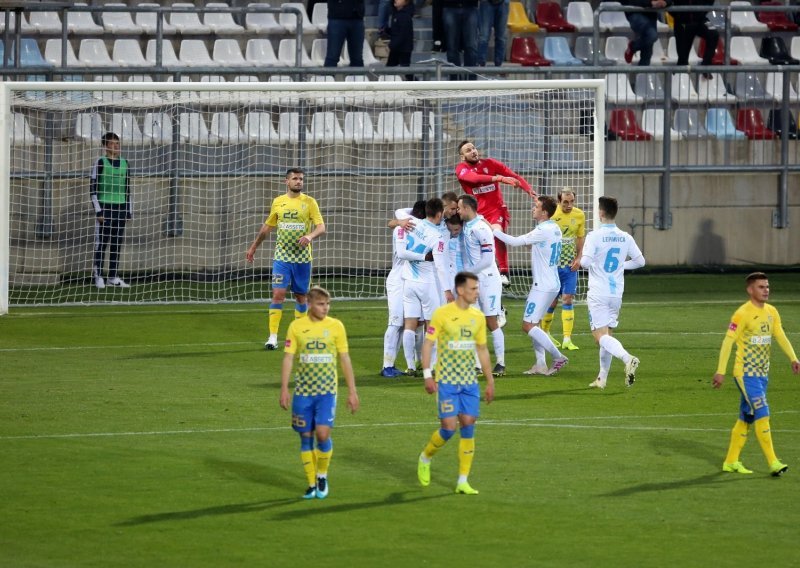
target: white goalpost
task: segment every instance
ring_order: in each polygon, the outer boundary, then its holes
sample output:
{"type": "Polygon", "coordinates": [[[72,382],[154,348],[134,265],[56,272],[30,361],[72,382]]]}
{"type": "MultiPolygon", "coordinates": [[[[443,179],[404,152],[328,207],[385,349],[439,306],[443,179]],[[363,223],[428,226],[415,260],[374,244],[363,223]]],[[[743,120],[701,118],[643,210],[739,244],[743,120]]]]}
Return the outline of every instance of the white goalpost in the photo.
{"type": "MultiPolygon", "coordinates": [[[[322,76],[300,84],[282,76],[258,83],[255,77],[237,77],[235,81],[213,76],[190,82],[149,83],[133,76],[129,82],[0,82],[0,127],[12,135],[0,138],[0,315],[11,307],[60,304],[234,302],[268,301],[274,237],[264,242],[251,266],[245,260],[245,251],[267,216],[272,199],[285,192],[284,176],[287,168],[300,167],[306,171],[305,192],[318,200],[328,233],[314,242],[312,282],[327,287],[338,298],[379,298],[385,296],[384,281],[391,264],[391,234],[386,224],[396,209],[448,191],[462,192],[454,174],[460,141],[472,139],[483,155],[501,160],[526,178],[539,193],[553,195],[566,186],[576,190],[577,206],[586,211],[588,229],[596,225],[597,197],[603,194],[604,81],[596,80],[406,82],[401,80],[335,82],[322,76]],[[133,215],[125,226],[118,271],[131,287],[96,289],[92,275],[96,220],[89,193],[90,170],[102,153],[100,138],[107,131],[121,137],[121,154],[128,161],[133,215]]],[[[521,234],[531,229],[530,199],[521,191],[504,186],[504,195],[511,212],[511,234],[521,234]]],[[[525,296],[529,286],[528,251],[511,249],[512,295],[525,296]]]]}

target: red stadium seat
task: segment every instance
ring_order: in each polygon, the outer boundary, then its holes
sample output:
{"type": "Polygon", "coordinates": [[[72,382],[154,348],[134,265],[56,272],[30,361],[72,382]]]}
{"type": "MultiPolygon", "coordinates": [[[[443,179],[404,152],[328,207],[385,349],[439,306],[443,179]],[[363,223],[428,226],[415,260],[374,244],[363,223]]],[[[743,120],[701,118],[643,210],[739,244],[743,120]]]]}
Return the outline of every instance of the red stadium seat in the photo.
{"type": "Polygon", "coordinates": [[[511,49],[510,62],[520,64],[524,66],[550,66],[551,62],[542,56],[533,37],[517,37],[513,39],[511,49]]]}
{"type": "MultiPolygon", "coordinates": [[[[725,46],[724,41],[721,37],[717,43],[717,47],[712,61],[712,65],[725,65],[725,46]]],[[[701,58],[705,52],[706,45],[704,38],[700,38],[700,42],[698,50],[698,54],[701,58]]],[[[731,57],[730,62],[731,65],[738,65],[739,61],[731,57]]]]}
{"type": "Polygon", "coordinates": [[[611,111],[609,123],[609,134],[613,134],[618,140],[635,141],[644,141],[652,139],[652,135],[642,129],[636,121],[636,117],[632,109],[616,109],[611,111]]]}
{"type": "MultiPolygon", "coordinates": [[[[771,31],[786,31],[793,32],[797,31],[799,26],[790,20],[786,12],[772,12],[756,11],[756,16],[759,21],[767,25],[771,31]]],[[[761,6],[785,6],[784,2],[770,1],[761,2],[761,6]]]]}
{"type": "Polygon", "coordinates": [[[762,114],[758,109],[749,107],[740,109],[737,114],[737,129],[743,131],[749,140],[771,140],[775,138],[775,133],[767,128],[764,123],[762,114]]]}
{"type": "Polygon", "coordinates": [[[549,32],[573,32],[576,30],[575,26],[568,22],[562,13],[560,4],[555,2],[541,2],[537,4],[535,15],[536,23],[542,28],[549,32]]]}

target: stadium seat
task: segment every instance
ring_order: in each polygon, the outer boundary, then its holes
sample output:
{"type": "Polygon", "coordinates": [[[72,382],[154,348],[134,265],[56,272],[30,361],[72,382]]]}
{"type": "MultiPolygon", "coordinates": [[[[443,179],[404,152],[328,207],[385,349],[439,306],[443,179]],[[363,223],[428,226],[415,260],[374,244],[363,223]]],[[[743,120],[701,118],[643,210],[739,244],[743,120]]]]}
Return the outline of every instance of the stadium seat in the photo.
{"type": "Polygon", "coordinates": [[[250,112],[245,116],[244,129],[244,135],[251,143],[258,144],[274,144],[279,143],[280,139],[278,133],[273,124],[270,112],[250,112]]]}
{"type": "Polygon", "coordinates": [[[615,65],[616,62],[606,58],[602,53],[602,51],[595,49],[593,36],[578,36],[575,41],[575,56],[583,61],[586,65],[594,65],[594,60],[595,52],[597,52],[597,65],[606,66],[615,65]]]}
{"type": "Polygon", "coordinates": [[[143,123],[143,134],[146,139],[150,140],[153,144],[160,145],[168,145],[172,144],[173,136],[173,127],[171,118],[168,113],[154,112],[156,113],[146,113],[143,123]]]}
{"type": "Polygon", "coordinates": [[[775,133],[767,128],[763,121],[763,117],[759,109],[751,107],[738,108],[736,127],[746,135],[748,139],[755,140],[770,140],[775,138],[775,133]]]}
{"type": "Polygon", "coordinates": [[[552,62],[557,66],[564,66],[583,65],[584,63],[579,59],[573,56],[569,48],[566,37],[560,36],[551,36],[545,38],[544,47],[544,57],[552,62]]]}
{"type": "Polygon", "coordinates": [[[313,144],[336,144],[344,142],[344,134],[335,113],[326,111],[327,112],[316,112],[312,115],[308,133],[308,141],[313,144]]]}
{"type": "Polygon", "coordinates": [[[92,67],[109,66],[115,66],[114,62],[109,55],[103,39],[83,39],[80,44],[78,58],[83,65],[92,67]]]}
{"type": "Polygon", "coordinates": [[[210,136],[219,139],[221,143],[227,145],[245,143],[246,139],[241,129],[237,115],[233,112],[215,112],[212,116],[210,131],[210,136]]]}
{"type": "MultiPolygon", "coordinates": [[[[45,47],[44,59],[56,67],[62,67],[61,61],[62,39],[47,39],[45,47]]],[[[83,63],[79,61],[70,42],[66,40],[66,67],[79,67],[83,66],[83,63]]]]}
{"type": "Polygon", "coordinates": [[[709,134],[700,121],[698,110],[694,108],[688,109],[684,108],[680,108],[675,111],[673,124],[673,128],[682,135],[683,139],[691,139],[706,138],[709,134]]]}
{"type": "Polygon", "coordinates": [[[565,19],[561,9],[561,5],[557,2],[546,1],[548,2],[541,2],[536,5],[535,19],[540,28],[544,28],[547,32],[576,32],[576,27],[565,19]]]}
{"type": "Polygon", "coordinates": [[[651,65],[656,65],[669,64],[669,58],[667,53],[664,49],[660,39],[653,44],[653,51],[651,59],[651,65]]]}
{"type": "MultiPolygon", "coordinates": [[[[285,92],[279,97],[278,104],[281,107],[291,107],[299,104],[299,98],[295,93],[285,92]]],[[[293,82],[294,80],[290,75],[270,75],[268,81],[269,82],[293,82]]],[[[283,137],[280,139],[284,142],[288,142],[283,137]]],[[[280,119],[279,121],[279,127],[281,126],[280,119]]],[[[280,127],[279,129],[279,135],[281,134],[280,127]]],[[[288,130],[286,134],[288,137],[288,130]]]]}
{"type": "Polygon", "coordinates": [[[311,21],[322,34],[326,33],[328,24],[328,6],[326,2],[318,2],[314,4],[311,16],[311,21]]]}
{"type": "Polygon", "coordinates": [[[755,102],[753,101],[763,102],[771,98],[767,94],[757,74],[748,72],[737,72],[736,74],[734,91],[737,98],[745,104],[755,102]]]}
{"type": "MultiPolygon", "coordinates": [[[[96,90],[92,92],[92,97],[96,100],[107,103],[120,102],[125,98],[125,93],[120,90],[112,90],[96,90]]],[[[118,76],[110,75],[97,75],[92,78],[92,82],[101,83],[115,83],[119,82],[118,76]]]]}
{"type": "Polygon", "coordinates": [[[179,137],[182,142],[187,143],[201,145],[215,145],[219,143],[219,138],[215,136],[211,136],[204,118],[202,114],[197,112],[186,112],[179,115],[179,137]]]}
{"type": "Polygon", "coordinates": [[[408,142],[412,139],[410,133],[405,123],[402,112],[396,111],[384,111],[379,113],[376,130],[376,142],[384,142],[388,143],[399,142],[408,142]]]}
{"type": "Polygon", "coordinates": [[[139,66],[149,66],[150,64],[145,58],[143,54],[138,40],[134,39],[118,39],[113,43],[112,58],[115,63],[120,66],[136,67],[139,66]]]}
{"type": "Polygon", "coordinates": [[[575,27],[577,31],[585,32],[594,30],[593,10],[590,2],[578,1],[571,1],[567,6],[566,17],[567,21],[575,27]]]}
{"type": "MultiPolygon", "coordinates": [[[[677,50],[674,36],[670,36],[668,41],[665,64],[677,64],[677,50]]],[[[697,53],[693,47],[689,52],[688,63],[693,66],[700,64],[702,62],[702,58],[697,53]]]]}
{"type": "Polygon", "coordinates": [[[652,135],[640,128],[639,124],[637,123],[635,114],[632,109],[615,109],[611,111],[609,123],[609,133],[614,135],[618,140],[631,141],[646,141],[652,139],[652,135]]]}
{"type": "MultiPolygon", "coordinates": [[[[721,37],[717,42],[717,46],[712,61],[712,65],[725,65],[725,45],[724,41],[721,37]]],[[[698,50],[698,55],[702,58],[705,52],[706,45],[704,37],[700,39],[698,50]]],[[[730,60],[730,65],[738,65],[740,62],[731,55],[730,60]]]]}
{"type": "Polygon", "coordinates": [[[52,11],[31,11],[28,16],[28,25],[26,30],[23,26],[24,31],[34,31],[41,34],[54,34],[61,33],[62,29],[62,22],[58,12],[52,11]]]}
{"type": "Polygon", "coordinates": [[[175,28],[177,32],[186,35],[208,34],[211,33],[211,29],[200,21],[195,5],[191,3],[179,3],[172,4],[172,9],[191,9],[191,11],[181,12],[171,12],[169,18],[170,24],[175,28]]]}
{"type": "MultiPolygon", "coordinates": [[[[274,13],[266,13],[268,12],[254,13],[247,13],[245,17],[245,25],[248,30],[255,33],[268,35],[271,34],[283,34],[285,30],[278,22],[274,13]]],[[[257,7],[268,8],[271,6],[267,3],[250,3],[247,7],[257,7]]]]}
{"type": "MultiPolygon", "coordinates": [[[[284,66],[295,67],[297,43],[293,37],[292,39],[284,39],[280,40],[278,51],[278,60],[281,61],[284,66]]],[[[314,66],[304,46],[301,43],[300,47],[301,57],[301,67],[314,66]]]]}
{"type": "MultiPolygon", "coordinates": [[[[153,35],[157,33],[157,24],[158,14],[155,11],[151,12],[137,12],[135,16],[135,21],[142,29],[146,34],[153,35]]],[[[170,23],[166,13],[162,19],[162,33],[165,35],[171,35],[176,33],[176,28],[170,23]]],[[[142,3],[137,5],[140,8],[160,8],[160,5],[156,3],[142,3]]]]}
{"type": "Polygon", "coordinates": [[[245,52],[245,59],[252,64],[260,66],[269,67],[285,66],[284,62],[279,61],[275,53],[270,40],[266,39],[251,39],[247,41],[245,52]]]}
{"type": "Polygon", "coordinates": [[[126,145],[142,145],[150,140],[145,138],[139,126],[137,121],[132,113],[114,113],[111,117],[111,130],[120,136],[126,145]]]}
{"type": "MultiPolygon", "coordinates": [[[[22,38],[20,41],[20,67],[50,67],[51,65],[43,56],[35,39],[31,38],[22,38]]],[[[13,43],[12,45],[12,54],[13,52],[13,43]]]]}
{"type": "MultiPolygon", "coordinates": [[[[777,72],[770,72],[766,74],[764,86],[767,96],[779,102],[783,102],[783,97],[784,77],[783,73],[777,72]]],[[[800,101],[800,97],[795,89],[789,80],[788,89],[788,98],[790,102],[796,102],[800,101]]]]}
{"type": "Polygon", "coordinates": [[[633,91],[626,74],[616,73],[606,75],[605,79],[606,87],[606,98],[608,102],[619,104],[626,104],[641,103],[645,100],[633,91]]]}
{"type": "Polygon", "coordinates": [[[792,58],[800,60],[800,36],[793,36],[790,46],[790,54],[792,58]]]}
{"type": "MultiPolygon", "coordinates": [[[[103,27],[95,23],[91,13],[86,11],[81,11],[69,10],[65,17],[67,20],[67,27],[69,32],[77,35],[98,34],[104,32],[103,27]]],[[[76,2],[73,6],[73,8],[87,7],[87,4],[83,2],[76,2]]]]}
{"type": "Polygon", "coordinates": [[[77,113],[75,120],[75,124],[74,135],[76,139],[99,147],[101,137],[104,131],[101,117],[99,113],[77,113]]]}
{"type": "MultiPolygon", "coordinates": [[[[618,11],[602,11],[599,15],[599,25],[601,30],[614,33],[631,33],[631,29],[624,12],[618,11]]],[[[605,2],[600,2],[598,7],[621,7],[621,3],[614,1],[609,1],[605,2]]]]}
{"type": "MultiPolygon", "coordinates": [[[[134,22],[130,12],[124,11],[103,11],[102,16],[103,27],[108,33],[117,34],[142,34],[142,27],[134,22]]],[[[107,8],[128,8],[124,3],[108,3],[103,6],[107,8]]]]}
{"type": "Polygon", "coordinates": [[[517,37],[512,40],[510,59],[509,57],[509,62],[520,64],[524,66],[532,66],[536,67],[545,66],[550,66],[551,62],[542,56],[533,37],[517,37]]]}
{"type": "Polygon", "coordinates": [[[710,29],[714,29],[719,31],[724,32],[726,25],[726,21],[727,19],[724,11],[720,10],[710,10],[706,16],[707,24],[710,29]]]}
{"type": "Polygon", "coordinates": [[[746,138],[744,133],[736,129],[728,109],[724,108],[709,108],[706,113],[706,129],[710,135],[720,139],[742,139],[746,138]]]}
{"type": "MultiPolygon", "coordinates": [[[[733,29],[741,33],[761,33],[769,31],[769,27],[757,19],[754,11],[731,11],[731,25],[733,29]]],[[[742,0],[733,0],[729,3],[731,7],[752,7],[750,2],[742,0]]]]}
{"type": "MultiPolygon", "coordinates": [[[[627,63],[624,58],[624,54],[629,44],[629,38],[621,36],[611,36],[606,39],[605,48],[605,58],[612,61],[616,64],[627,65],[627,63]]],[[[634,56],[632,63],[635,64],[639,62],[639,53],[637,52],[634,56]]]]}
{"type": "Polygon", "coordinates": [[[698,80],[698,95],[701,101],[712,103],[733,102],[737,100],[734,94],[729,93],[720,74],[716,73],[711,73],[711,79],[707,79],[701,76],[698,80]]]}
{"type": "Polygon", "coordinates": [[[759,55],[763,58],[767,59],[772,65],[796,65],[800,64],[800,60],[793,58],[790,54],[782,37],[778,36],[768,36],[762,39],[759,55]]]}
{"type": "MultiPolygon", "coordinates": [[[[162,103],[163,101],[162,97],[157,93],[152,91],[128,91],[127,96],[130,100],[142,103],[153,104],[162,103]]],[[[154,79],[149,75],[131,75],[127,77],[129,83],[152,83],[154,79]]]]}
{"type": "Polygon", "coordinates": [[[508,29],[513,33],[535,33],[539,31],[539,27],[536,23],[531,22],[525,10],[524,3],[517,1],[511,1],[509,5],[509,12],[507,24],[508,29]]]}
{"type": "Polygon", "coordinates": [[[295,112],[283,112],[279,114],[278,129],[279,140],[283,143],[289,143],[294,144],[299,141],[299,113],[295,112]]]}
{"type": "MultiPolygon", "coordinates": [[[[327,39],[313,39],[311,47],[310,54],[309,56],[313,66],[323,67],[327,49],[327,39]]],[[[346,48],[344,45],[342,51],[338,64],[340,66],[345,66],[349,64],[349,60],[346,48]]]]}
{"type": "Polygon", "coordinates": [[[366,38],[365,38],[363,46],[363,50],[362,54],[363,62],[365,67],[372,67],[383,64],[380,60],[375,57],[371,46],[366,38]]]}
{"type": "Polygon", "coordinates": [[[240,49],[238,40],[232,39],[217,39],[214,44],[212,58],[216,65],[223,67],[243,67],[250,66],[254,63],[245,59],[240,49]]]}
{"type": "MultiPolygon", "coordinates": [[[[173,46],[170,40],[164,39],[162,43],[162,66],[166,67],[183,66],[182,62],[178,59],[173,46]]],[[[157,41],[155,38],[147,41],[145,56],[146,60],[152,65],[156,65],[157,41]]]]}
{"type": "Polygon", "coordinates": [[[24,114],[14,111],[13,116],[11,136],[11,144],[15,146],[29,146],[43,143],[42,141],[38,136],[34,135],[24,114]]]}
{"type": "Polygon", "coordinates": [[[768,65],[769,61],[759,55],[752,37],[748,36],[735,36],[731,38],[730,50],[731,59],[735,59],[743,65],[768,65]]]}
{"type": "MultiPolygon", "coordinates": [[[[239,34],[245,31],[243,27],[235,22],[231,12],[204,12],[203,22],[214,34],[239,34]]],[[[206,9],[215,9],[230,8],[230,4],[215,2],[206,3],[206,9]]]]}
{"type": "MultiPolygon", "coordinates": [[[[642,116],[642,129],[650,134],[654,140],[664,140],[664,133],[668,123],[665,122],[665,114],[664,109],[654,109],[650,108],[643,111],[642,116]]],[[[680,140],[683,136],[677,131],[670,127],[670,141],[680,140]]]]}
{"type": "MultiPolygon", "coordinates": [[[[304,4],[299,2],[283,2],[281,8],[295,8],[300,11],[300,19],[302,23],[302,28],[303,34],[315,34],[319,32],[318,28],[312,23],[308,15],[304,4]]],[[[292,12],[280,12],[278,21],[283,28],[290,33],[295,33],[297,25],[298,19],[297,15],[292,12]]]]}
{"type": "MultiPolygon", "coordinates": [[[[783,110],[779,108],[769,110],[769,113],[767,123],[767,128],[775,133],[777,137],[781,137],[783,128],[782,126],[783,110]]],[[[800,132],[796,121],[791,111],[788,114],[788,120],[787,137],[792,140],[796,140],[800,138],[800,132]]]]}
{"type": "MultiPolygon", "coordinates": [[[[787,12],[773,11],[757,11],[756,16],[759,21],[767,25],[770,31],[787,32],[796,32],[799,26],[789,18],[787,12]]],[[[761,1],[760,6],[773,6],[782,7],[786,5],[782,2],[774,1],[761,1]]]]}
{"type": "Polygon", "coordinates": [[[694,103],[699,102],[700,98],[688,73],[672,73],[671,85],[672,99],[680,103],[694,103]]]}
{"type": "Polygon", "coordinates": [[[184,39],[180,44],[179,58],[182,65],[196,67],[208,67],[215,66],[215,62],[210,56],[204,41],[197,39],[184,39]]]}
{"type": "MultiPolygon", "coordinates": [[[[423,138],[423,111],[415,111],[411,113],[410,120],[409,129],[412,139],[416,141],[421,141],[423,138]]],[[[437,118],[434,112],[429,112],[428,125],[428,140],[433,140],[435,136],[435,130],[437,118]]],[[[451,138],[447,133],[443,131],[443,140],[448,140],[451,138]]]]}
{"type": "Polygon", "coordinates": [[[369,113],[358,111],[356,112],[346,112],[344,119],[344,143],[372,143],[375,139],[375,128],[369,113]]]}
{"type": "Polygon", "coordinates": [[[645,102],[661,102],[665,100],[665,93],[661,74],[653,73],[640,73],[636,75],[634,91],[638,95],[642,97],[645,102]]]}

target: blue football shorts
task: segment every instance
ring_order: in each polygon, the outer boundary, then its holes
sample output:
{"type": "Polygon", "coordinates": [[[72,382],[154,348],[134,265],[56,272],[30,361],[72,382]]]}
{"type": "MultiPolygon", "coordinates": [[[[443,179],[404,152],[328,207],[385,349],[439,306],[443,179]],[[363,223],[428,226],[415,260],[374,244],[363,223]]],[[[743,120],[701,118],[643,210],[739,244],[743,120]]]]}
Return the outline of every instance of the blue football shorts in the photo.
{"type": "Polygon", "coordinates": [[[566,267],[558,268],[558,273],[561,285],[560,294],[575,295],[577,290],[578,276],[578,271],[572,271],[568,266],[566,267]]]}
{"type": "Polygon", "coordinates": [[[332,427],[334,426],[336,406],[336,394],[325,394],[323,395],[294,395],[292,402],[292,427],[297,433],[312,432],[318,425],[332,427]]]}
{"type": "Polygon", "coordinates": [[[273,260],[272,281],[272,288],[291,288],[292,292],[296,294],[307,294],[309,289],[311,273],[311,262],[295,263],[273,260]]]}
{"type": "Polygon", "coordinates": [[[479,416],[480,390],[478,383],[474,383],[467,385],[454,385],[446,383],[438,383],[437,399],[438,415],[440,419],[455,416],[462,414],[472,416],[476,418],[479,416]]]}
{"type": "Polygon", "coordinates": [[[769,409],[766,394],[768,383],[768,377],[752,376],[745,375],[743,378],[735,377],[735,381],[741,393],[740,410],[739,418],[746,423],[751,423],[761,418],[769,417],[769,409]]]}

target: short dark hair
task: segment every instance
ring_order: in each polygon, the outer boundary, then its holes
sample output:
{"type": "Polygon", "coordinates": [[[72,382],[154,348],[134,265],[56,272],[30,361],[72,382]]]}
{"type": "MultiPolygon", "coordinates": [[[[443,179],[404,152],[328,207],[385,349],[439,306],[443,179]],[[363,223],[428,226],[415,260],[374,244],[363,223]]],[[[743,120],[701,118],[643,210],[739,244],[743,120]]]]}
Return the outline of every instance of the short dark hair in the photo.
{"type": "Polygon", "coordinates": [[[762,272],[754,272],[746,276],[746,282],[747,288],[754,282],[758,280],[769,280],[766,274],[762,272]]]}
{"type": "Polygon", "coordinates": [[[442,201],[445,202],[457,202],[458,198],[458,195],[454,192],[452,191],[444,193],[441,197],[442,201]]]}
{"type": "Polygon", "coordinates": [[[426,208],[426,200],[420,200],[415,202],[412,208],[411,215],[417,219],[421,219],[425,218],[426,208]]]}
{"type": "Polygon", "coordinates": [[[461,271],[456,274],[454,280],[454,284],[456,289],[465,284],[469,280],[479,281],[479,279],[477,275],[471,272],[465,271],[461,271]]]}
{"type": "Polygon", "coordinates": [[[606,196],[601,196],[598,201],[599,201],[598,207],[605,213],[606,218],[611,220],[615,219],[618,211],[618,203],[616,199],[612,197],[606,196]]]}
{"type": "Polygon", "coordinates": [[[555,213],[558,205],[556,201],[552,196],[543,195],[538,197],[538,201],[541,203],[542,209],[548,213],[548,217],[552,217],[555,213]]]}
{"type": "Polygon", "coordinates": [[[298,167],[295,167],[287,169],[285,176],[287,180],[292,174],[301,174],[305,175],[305,173],[303,169],[298,167]]]}
{"type": "Polygon", "coordinates": [[[477,212],[478,206],[477,201],[474,196],[466,194],[459,197],[458,201],[466,205],[472,209],[472,210],[477,212]]]}
{"type": "Polygon", "coordinates": [[[457,213],[452,215],[448,218],[445,221],[447,225],[459,226],[463,226],[463,221],[457,213]]]}
{"type": "Polygon", "coordinates": [[[120,141],[120,137],[115,133],[110,131],[103,134],[101,140],[103,146],[106,146],[108,142],[113,140],[116,141],[120,141]]]}
{"type": "Polygon", "coordinates": [[[433,218],[439,213],[443,212],[444,208],[443,203],[441,199],[437,197],[433,197],[426,202],[425,211],[427,217],[433,218]]]}
{"type": "Polygon", "coordinates": [[[468,139],[465,139],[459,144],[457,149],[460,156],[462,148],[467,144],[473,143],[473,141],[468,139]]]}

